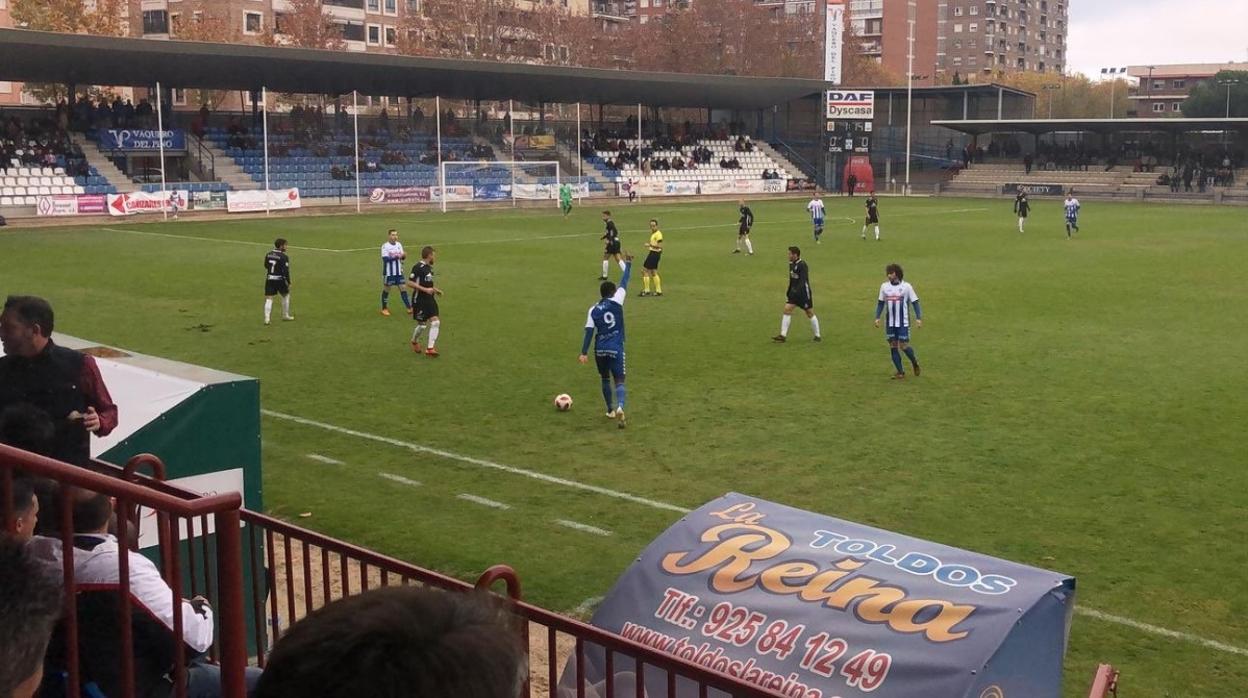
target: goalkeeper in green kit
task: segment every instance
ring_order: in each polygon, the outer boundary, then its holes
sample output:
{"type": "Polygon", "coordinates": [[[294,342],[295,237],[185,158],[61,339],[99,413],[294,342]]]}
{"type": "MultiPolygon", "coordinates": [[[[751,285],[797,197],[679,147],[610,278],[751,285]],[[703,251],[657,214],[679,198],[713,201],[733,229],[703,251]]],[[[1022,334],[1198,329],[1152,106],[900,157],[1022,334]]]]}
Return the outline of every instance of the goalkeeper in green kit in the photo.
{"type": "Polygon", "coordinates": [[[572,202],[573,196],[572,187],[567,182],[560,185],[559,194],[559,199],[562,212],[565,217],[571,213],[572,209],[572,202]]]}

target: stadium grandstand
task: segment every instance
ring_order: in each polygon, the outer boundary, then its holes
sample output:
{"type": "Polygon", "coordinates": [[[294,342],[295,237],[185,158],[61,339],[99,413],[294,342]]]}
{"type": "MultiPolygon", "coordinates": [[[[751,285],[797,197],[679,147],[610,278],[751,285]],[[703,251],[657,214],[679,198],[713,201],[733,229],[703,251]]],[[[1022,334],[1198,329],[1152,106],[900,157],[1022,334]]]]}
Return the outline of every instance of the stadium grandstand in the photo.
{"type": "MultiPolygon", "coordinates": [[[[27,142],[3,176],[8,210],[42,208],[41,198],[152,193],[162,200],[175,189],[204,195],[290,188],[310,199],[361,201],[361,191],[516,185],[524,163],[554,158],[588,194],[619,196],[633,189],[687,195],[783,192],[813,180],[834,188],[844,163],[826,156],[802,157],[802,136],[826,146],[823,81],[644,74],[269,48],[134,40],[0,30],[0,78],[79,85],[153,84],[152,114],[128,129],[113,125],[114,107],[77,121],[82,131],[68,137],[70,112],[31,111],[10,121],[14,142],[27,142]],[[253,111],[188,117],[183,142],[165,136],[162,91],[172,87],[247,91],[253,111]],[[268,93],[318,95],[322,104],[268,115],[268,93]],[[361,119],[360,94],[404,97],[402,117],[378,110],[361,119]],[[154,128],[159,183],[148,182],[152,148],[107,132],[154,128]],[[187,176],[169,177],[164,148],[178,151],[187,176]],[[446,162],[475,162],[478,167],[448,174],[446,162]],[[435,104],[433,117],[423,116],[412,100],[435,104]],[[458,100],[459,108],[442,109],[443,100],[458,100]]],[[[527,668],[515,693],[522,696],[655,695],[656,682],[671,696],[774,697],[799,695],[783,675],[759,678],[596,627],[524,601],[517,573],[503,564],[488,568],[471,584],[249,509],[237,491],[206,495],[167,483],[165,462],[151,455],[132,455],[119,466],[97,458],[77,466],[0,444],[0,490],[5,531],[20,529],[13,494],[18,478],[33,476],[52,484],[44,540],[67,600],[41,677],[48,695],[149,696],[154,681],[162,695],[186,696],[188,674],[207,664],[220,670],[221,696],[239,698],[247,694],[248,669],[266,669],[281,631],[337,600],[381,587],[418,586],[462,593],[502,586],[527,668]],[[80,580],[74,556],[87,556],[75,518],[88,498],[99,503],[101,494],[116,509],[109,531],[125,550],[97,580],[80,580]],[[171,612],[172,624],[155,623],[130,593],[140,548],[151,560],[170,606],[216,619],[203,648],[185,641],[189,612],[171,612]],[[586,686],[587,651],[601,654],[605,685],[586,686]]],[[[211,455],[226,449],[243,461],[259,459],[259,388],[195,392],[204,400],[247,398],[175,418],[169,406],[149,409],[148,424],[171,432],[162,437],[135,429],[153,443],[211,455]],[[207,417],[232,438],[216,438],[199,424],[207,417]]],[[[140,357],[129,368],[143,380],[135,395],[162,395],[168,386],[244,384],[241,376],[209,376],[209,369],[140,357]],[[152,376],[163,371],[172,377],[162,385],[152,376]]],[[[1092,698],[1116,691],[1116,671],[1102,665],[1093,680],[1092,698]]],[[[936,603],[923,600],[912,608],[905,632],[936,603]]],[[[258,492],[258,462],[238,482],[258,492]]],[[[890,656],[862,654],[862,664],[887,667],[890,656]]],[[[969,92],[953,92],[937,98],[969,104],[969,92]]],[[[1010,608],[1005,626],[1021,625],[1010,608]]]]}

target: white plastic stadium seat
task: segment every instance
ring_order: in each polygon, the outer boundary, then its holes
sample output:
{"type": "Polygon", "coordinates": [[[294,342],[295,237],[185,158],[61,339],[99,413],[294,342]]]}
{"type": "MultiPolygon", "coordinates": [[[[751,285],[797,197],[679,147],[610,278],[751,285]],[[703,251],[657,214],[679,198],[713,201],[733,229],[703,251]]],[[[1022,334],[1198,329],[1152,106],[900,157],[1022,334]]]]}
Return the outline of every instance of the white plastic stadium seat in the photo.
{"type": "Polygon", "coordinates": [[[25,197],[26,193],[26,188],[20,186],[13,189],[13,195],[17,197],[25,197]]]}
{"type": "Polygon", "coordinates": [[[77,194],[85,194],[85,189],[82,185],[77,185],[72,188],[72,193],[77,194]]]}
{"type": "Polygon", "coordinates": [[[31,206],[37,205],[37,198],[34,196],[28,196],[24,198],[24,205],[31,206]]]}
{"type": "Polygon", "coordinates": [[[53,174],[58,175],[64,176],[66,173],[63,167],[54,167],[53,174]]]}
{"type": "Polygon", "coordinates": [[[14,188],[10,186],[6,186],[4,187],[0,187],[0,196],[11,197],[14,195],[14,188]]]}
{"type": "Polygon", "coordinates": [[[53,194],[50,186],[41,186],[38,190],[37,194],[45,196],[53,194]]]}
{"type": "Polygon", "coordinates": [[[10,206],[14,205],[13,200],[11,196],[0,196],[0,207],[6,206],[10,206]]]}

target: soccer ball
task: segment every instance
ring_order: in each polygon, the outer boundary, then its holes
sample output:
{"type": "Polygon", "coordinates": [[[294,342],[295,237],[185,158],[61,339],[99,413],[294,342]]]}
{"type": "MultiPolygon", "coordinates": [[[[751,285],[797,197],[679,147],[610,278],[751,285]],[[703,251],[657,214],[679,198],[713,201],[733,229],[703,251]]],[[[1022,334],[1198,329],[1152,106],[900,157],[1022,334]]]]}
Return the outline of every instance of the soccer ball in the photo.
{"type": "Polygon", "coordinates": [[[554,399],[554,405],[557,411],[569,411],[573,403],[572,397],[565,393],[557,395],[554,399]]]}

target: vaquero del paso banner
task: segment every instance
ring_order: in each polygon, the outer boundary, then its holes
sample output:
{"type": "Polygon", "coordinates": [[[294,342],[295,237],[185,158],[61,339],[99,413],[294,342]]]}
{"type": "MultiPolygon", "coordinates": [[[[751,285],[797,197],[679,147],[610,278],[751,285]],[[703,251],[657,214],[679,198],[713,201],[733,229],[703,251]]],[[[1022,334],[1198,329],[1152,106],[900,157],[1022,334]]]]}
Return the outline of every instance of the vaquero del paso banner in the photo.
{"type": "Polygon", "coordinates": [[[186,149],[186,141],[185,132],[179,129],[167,129],[162,131],[155,129],[102,129],[98,131],[100,149],[105,151],[114,150],[141,151],[157,151],[161,149],[161,140],[165,150],[181,151],[186,149]]]}
{"type": "MultiPolygon", "coordinates": [[[[806,698],[937,698],[1058,698],[1075,586],[1072,577],[731,492],[689,513],[651,543],[617,581],[592,618],[592,624],[661,652],[785,695],[806,698]]],[[[611,676],[603,648],[586,642],[582,670],[587,694],[605,695],[608,680],[617,695],[627,695],[638,679],[633,660],[616,652],[611,659],[611,676]]],[[[667,697],[667,672],[651,664],[643,672],[646,694],[667,697]]],[[[678,678],[675,696],[699,697],[699,687],[690,679],[678,678]]],[[[560,690],[576,690],[575,657],[564,668],[560,690]]],[[[723,698],[728,694],[711,688],[709,696],[723,698]]]]}

